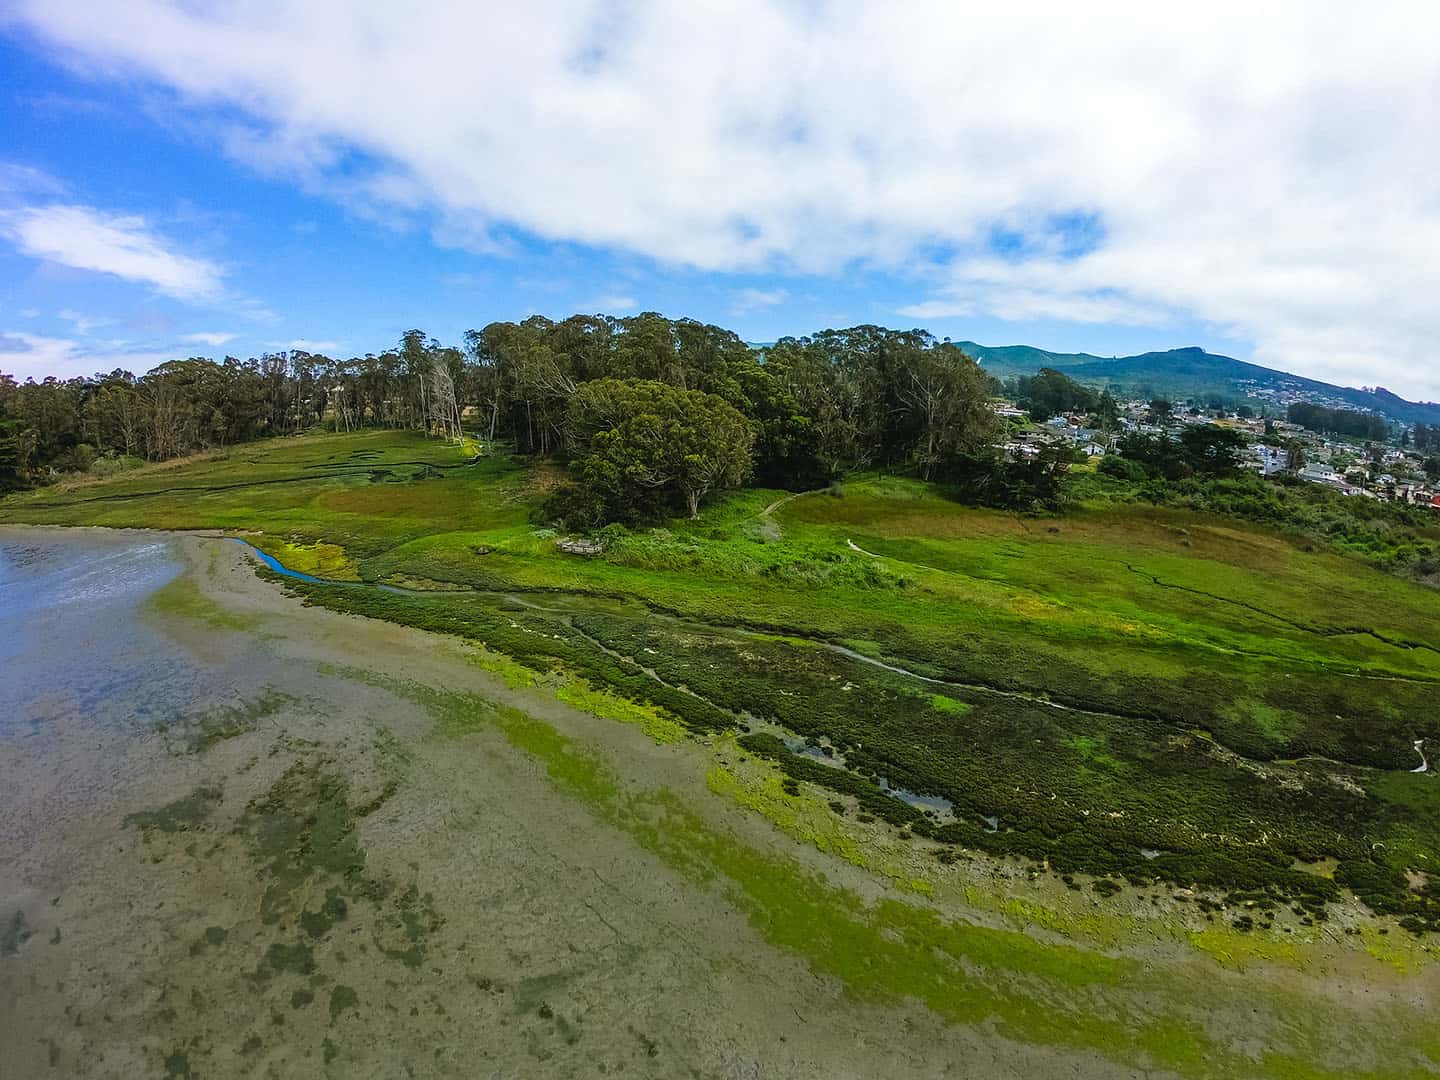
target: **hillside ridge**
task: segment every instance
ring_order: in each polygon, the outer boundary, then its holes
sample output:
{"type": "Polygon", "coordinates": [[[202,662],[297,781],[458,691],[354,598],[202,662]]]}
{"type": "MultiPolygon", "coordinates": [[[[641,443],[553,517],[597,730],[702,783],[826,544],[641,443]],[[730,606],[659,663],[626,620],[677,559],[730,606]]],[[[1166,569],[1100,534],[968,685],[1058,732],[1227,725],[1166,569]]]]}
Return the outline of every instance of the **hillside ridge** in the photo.
{"type": "Polygon", "coordinates": [[[993,373],[1002,377],[1031,374],[1045,367],[1058,369],[1083,382],[1108,385],[1134,392],[1146,390],[1158,396],[1192,397],[1216,394],[1285,404],[1302,399],[1378,413],[1400,423],[1440,423],[1440,402],[1412,402],[1382,387],[1371,389],[1340,386],[1210,352],[1195,346],[1153,351],[1127,356],[1103,357],[1092,354],[1055,352],[1026,345],[986,346],[969,340],[955,343],[993,373]]]}

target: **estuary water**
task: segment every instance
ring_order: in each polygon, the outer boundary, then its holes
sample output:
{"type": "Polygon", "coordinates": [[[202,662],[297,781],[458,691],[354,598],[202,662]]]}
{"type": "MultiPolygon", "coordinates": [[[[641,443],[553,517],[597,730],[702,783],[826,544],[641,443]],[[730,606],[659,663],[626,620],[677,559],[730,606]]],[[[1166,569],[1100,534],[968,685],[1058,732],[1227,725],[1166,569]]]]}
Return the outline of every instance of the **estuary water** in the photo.
{"type": "Polygon", "coordinates": [[[193,666],[182,651],[141,618],[145,598],[179,574],[181,565],[167,540],[146,534],[0,528],[0,731],[0,739],[37,739],[44,743],[66,725],[134,726],[156,722],[195,691],[193,666]]]}

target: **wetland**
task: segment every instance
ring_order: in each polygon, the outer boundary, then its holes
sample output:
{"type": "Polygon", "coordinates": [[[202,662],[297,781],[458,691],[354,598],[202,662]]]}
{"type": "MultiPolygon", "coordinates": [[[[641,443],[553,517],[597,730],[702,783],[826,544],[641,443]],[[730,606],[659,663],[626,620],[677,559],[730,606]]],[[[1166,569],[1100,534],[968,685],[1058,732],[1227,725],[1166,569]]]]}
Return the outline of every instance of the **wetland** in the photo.
{"type": "Polygon", "coordinates": [[[475,459],[400,432],[280,440],[118,479],[0,502],[0,953],[0,1076],[1144,1076],[1419,1077],[1435,1073],[1433,938],[1400,925],[1424,907],[1437,820],[1432,773],[1413,771],[1434,738],[1435,652],[1420,647],[1438,610],[1432,592],[1256,530],[1136,510],[1119,523],[1071,516],[1051,531],[1019,517],[953,507],[912,481],[863,477],[841,494],[736,493],[687,525],[609,532],[593,555],[566,555],[529,514],[544,492],[544,470],[501,456],[475,459]],[[1365,610],[1382,636],[1340,633],[1365,610]]]}

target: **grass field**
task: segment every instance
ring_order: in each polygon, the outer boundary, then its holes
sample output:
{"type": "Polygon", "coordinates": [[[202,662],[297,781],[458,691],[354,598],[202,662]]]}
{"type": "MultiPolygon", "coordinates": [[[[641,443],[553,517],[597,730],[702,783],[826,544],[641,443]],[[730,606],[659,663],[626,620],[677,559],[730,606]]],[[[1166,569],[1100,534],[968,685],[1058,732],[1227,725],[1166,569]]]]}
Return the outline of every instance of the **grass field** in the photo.
{"type": "Polygon", "coordinates": [[[841,806],[941,844],[1027,857],[1062,873],[1198,884],[1257,898],[1260,921],[1287,902],[1311,920],[1347,885],[1377,907],[1429,923],[1438,909],[1423,871],[1440,860],[1440,803],[1432,774],[1414,774],[1417,739],[1440,751],[1440,724],[1433,707],[1440,684],[1440,595],[1331,552],[1226,520],[1135,507],[1036,519],[959,507],[913,479],[867,476],[820,494],[743,490],[665,529],[607,532],[603,557],[567,556],[533,516],[556,472],[497,455],[471,462],[458,451],[405,433],[373,432],[272,441],[100,482],[45,490],[0,501],[0,521],[240,531],[290,568],[335,581],[401,584],[423,592],[291,584],[312,602],[463,635],[538,671],[561,667],[594,690],[606,690],[697,730],[743,724],[747,751],[774,760],[790,782],[826,788],[841,806]],[[883,792],[886,785],[932,799],[904,801],[883,792]]]}

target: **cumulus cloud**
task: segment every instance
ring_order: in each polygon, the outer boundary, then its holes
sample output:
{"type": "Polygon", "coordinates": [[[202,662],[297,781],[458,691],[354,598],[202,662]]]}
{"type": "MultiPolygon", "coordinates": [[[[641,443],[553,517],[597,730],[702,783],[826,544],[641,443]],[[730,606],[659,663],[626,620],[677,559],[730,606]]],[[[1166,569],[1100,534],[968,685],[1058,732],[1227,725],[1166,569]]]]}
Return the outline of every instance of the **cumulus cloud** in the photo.
{"type": "Polygon", "coordinates": [[[11,374],[22,381],[28,378],[39,380],[52,376],[63,379],[105,373],[120,369],[139,374],[183,355],[173,351],[141,350],[124,347],[124,343],[112,343],[110,347],[95,348],[77,340],[38,335],[16,330],[0,330],[0,372],[11,374]]]}
{"type": "Polygon", "coordinates": [[[542,0],[522,5],[393,4],[384,0],[271,0],[213,5],[164,0],[98,6],[89,0],[18,0],[20,17],[80,64],[158,81],[201,112],[225,116],[221,139],[236,156],[331,187],[340,198],[388,213],[429,214],[432,227],[466,245],[517,230],[708,270],[840,273],[857,263],[915,277],[916,297],[906,313],[1157,325],[1196,320],[1254,344],[1258,359],[1331,377],[1440,392],[1440,374],[1431,362],[1440,265],[1440,7],[1403,0],[1357,5],[1330,0],[1221,1],[1183,10],[1144,2],[964,4],[932,0],[874,4],[746,0],[715,6],[641,1],[618,11],[610,0],[542,0]],[[1093,226],[1077,244],[1073,222],[1093,226]]]}
{"type": "Polygon", "coordinates": [[[0,219],[0,225],[22,253],[68,267],[105,274],[148,285],[166,295],[190,302],[218,296],[223,272],[213,262],[178,253],[139,216],[113,215],[84,205],[52,204],[9,210],[0,219]]]}

